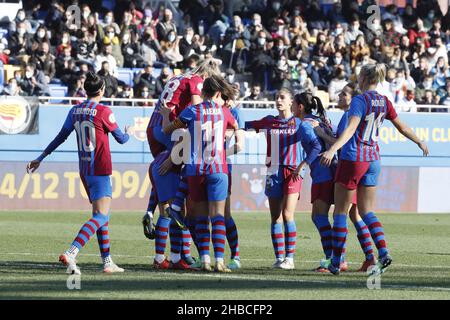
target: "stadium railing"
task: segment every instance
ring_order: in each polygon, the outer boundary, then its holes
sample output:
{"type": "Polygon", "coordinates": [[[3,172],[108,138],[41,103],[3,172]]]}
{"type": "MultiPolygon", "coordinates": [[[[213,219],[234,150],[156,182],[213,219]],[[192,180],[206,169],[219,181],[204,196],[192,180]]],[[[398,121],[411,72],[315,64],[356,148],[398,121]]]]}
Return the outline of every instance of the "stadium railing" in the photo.
{"type": "MultiPolygon", "coordinates": [[[[155,105],[158,100],[157,99],[129,98],[105,98],[101,101],[111,106],[116,107],[151,107],[155,105]],[[144,106],[141,104],[150,104],[150,106],[144,106]]],[[[41,104],[50,105],[75,104],[85,99],[82,97],[71,97],[41,96],[37,98],[41,104]],[[57,100],[57,103],[53,102],[57,100]]],[[[236,104],[244,106],[247,108],[260,108],[261,105],[265,106],[270,109],[275,107],[275,102],[268,100],[239,100],[236,104]]],[[[419,112],[421,113],[432,112],[432,110],[437,110],[433,112],[450,113],[450,106],[442,105],[416,105],[417,110],[426,110],[426,112],[419,112]]],[[[336,109],[337,103],[328,103],[329,109],[336,109]]]]}

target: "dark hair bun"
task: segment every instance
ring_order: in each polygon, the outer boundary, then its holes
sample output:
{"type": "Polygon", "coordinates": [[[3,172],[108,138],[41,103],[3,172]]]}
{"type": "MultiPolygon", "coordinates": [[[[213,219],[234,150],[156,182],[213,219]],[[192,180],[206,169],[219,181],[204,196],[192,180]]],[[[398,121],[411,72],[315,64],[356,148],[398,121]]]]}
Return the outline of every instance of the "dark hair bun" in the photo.
{"type": "Polygon", "coordinates": [[[84,88],[88,96],[93,97],[93,96],[97,96],[104,85],[104,81],[102,77],[93,72],[88,72],[86,75],[86,79],[84,84],[84,88]]]}

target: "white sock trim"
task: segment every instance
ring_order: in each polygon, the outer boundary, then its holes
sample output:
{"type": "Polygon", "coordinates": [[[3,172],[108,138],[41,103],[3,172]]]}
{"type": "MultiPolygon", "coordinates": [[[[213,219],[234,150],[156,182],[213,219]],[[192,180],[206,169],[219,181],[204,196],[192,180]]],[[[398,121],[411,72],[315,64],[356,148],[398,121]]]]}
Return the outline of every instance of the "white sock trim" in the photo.
{"type": "Polygon", "coordinates": [[[170,259],[172,263],[177,263],[181,260],[181,256],[180,253],[172,253],[171,251],[170,255],[170,259]]]}
{"type": "Polygon", "coordinates": [[[156,254],[155,256],[155,260],[159,263],[161,263],[165,260],[165,256],[162,254],[156,254]]]}

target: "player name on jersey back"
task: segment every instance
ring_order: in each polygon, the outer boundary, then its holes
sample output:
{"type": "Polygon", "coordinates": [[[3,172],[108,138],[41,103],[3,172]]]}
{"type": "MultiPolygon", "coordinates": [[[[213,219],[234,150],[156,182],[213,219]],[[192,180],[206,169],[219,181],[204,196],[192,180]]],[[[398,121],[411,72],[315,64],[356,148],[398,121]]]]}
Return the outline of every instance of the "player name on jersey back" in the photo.
{"type": "Polygon", "coordinates": [[[83,115],[96,116],[98,110],[97,109],[93,109],[84,107],[76,107],[73,112],[73,115],[83,115]]]}
{"type": "Polygon", "coordinates": [[[217,109],[207,108],[209,109],[204,109],[203,114],[206,115],[220,115],[221,113],[221,109],[217,109]]]}

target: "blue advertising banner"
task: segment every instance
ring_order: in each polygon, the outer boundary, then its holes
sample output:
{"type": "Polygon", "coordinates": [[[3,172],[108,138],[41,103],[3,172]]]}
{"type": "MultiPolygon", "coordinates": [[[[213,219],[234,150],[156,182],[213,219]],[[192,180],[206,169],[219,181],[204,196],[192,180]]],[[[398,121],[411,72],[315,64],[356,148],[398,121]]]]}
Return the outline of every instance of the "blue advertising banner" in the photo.
{"type": "MultiPolygon", "coordinates": [[[[389,121],[385,121],[380,131],[380,147],[384,166],[395,166],[450,167],[450,114],[420,113],[413,114],[403,113],[399,115],[403,121],[411,127],[417,135],[428,143],[430,151],[430,156],[426,158],[422,157],[419,149],[396,130],[389,121]]],[[[70,108],[69,106],[39,106],[39,133],[34,135],[26,135],[8,134],[0,135],[0,161],[25,161],[36,158],[60,130],[70,108]]],[[[134,137],[126,144],[122,146],[112,141],[111,148],[114,162],[123,163],[148,163],[152,160],[146,139],[146,127],[154,108],[132,107],[113,107],[118,124],[122,128],[126,125],[133,125],[135,130],[134,137]]],[[[263,135],[252,132],[247,132],[245,151],[233,158],[233,163],[244,164],[264,164],[266,148],[266,142],[263,135]]],[[[75,133],[55,152],[45,161],[77,161],[75,133]]],[[[277,114],[276,109],[242,109],[242,114],[244,121],[259,119],[269,114],[277,114]]],[[[333,124],[337,125],[343,113],[338,111],[330,111],[329,116],[333,124]]]]}

